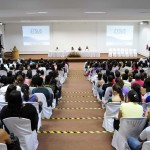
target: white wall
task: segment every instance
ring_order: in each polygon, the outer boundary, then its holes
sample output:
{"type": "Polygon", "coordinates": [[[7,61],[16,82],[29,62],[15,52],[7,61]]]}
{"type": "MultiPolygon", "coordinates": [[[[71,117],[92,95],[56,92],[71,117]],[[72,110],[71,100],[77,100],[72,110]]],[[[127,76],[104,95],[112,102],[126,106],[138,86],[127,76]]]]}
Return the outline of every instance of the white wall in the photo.
{"type": "MultiPolygon", "coordinates": [[[[49,23],[25,23],[27,24],[19,23],[14,23],[6,24],[5,27],[5,51],[9,51],[15,46],[19,49],[20,53],[25,53],[30,54],[28,53],[46,54],[49,52],[47,51],[52,51],[56,49],[56,47],[59,47],[59,50],[71,50],[72,45],[77,50],[79,46],[84,50],[86,46],[88,46],[90,51],[94,51],[96,50],[100,52],[101,53],[107,53],[109,48],[106,44],[106,26],[109,25],[133,25],[134,27],[134,34],[133,45],[128,48],[134,48],[138,49],[139,45],[138,44],[139,34],[138,29],[138,23],[128,23],[124,22],[120,23],[116,22],[53,22],[49,23]],[[24,25],[46,25],[50,26],[50,45],[48,46],[23,46],[22,27],[24,25]]],[[[129,47],[124,47],[127,48],[129,47]]]]}
{"type": "Polygon", "coordinates": [[[150,25],[146,25],[142,24],[144,25],[139,25],[139,54],[141,54],[147,57],[149,56],[149,53],[147,49],[146,50],[147,43],[150,48],[150,25]]]}

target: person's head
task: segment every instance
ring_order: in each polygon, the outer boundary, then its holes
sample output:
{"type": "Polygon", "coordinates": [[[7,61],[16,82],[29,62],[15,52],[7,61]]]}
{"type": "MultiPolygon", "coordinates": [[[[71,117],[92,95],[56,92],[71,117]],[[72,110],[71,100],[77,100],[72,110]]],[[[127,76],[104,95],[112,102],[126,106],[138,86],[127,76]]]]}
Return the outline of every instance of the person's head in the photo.
{"type": "Polygon", "coordinates": [[[98,80],[101,80],[102,78],[102,73],[99,73],[98,76],[98,80]]]}
{"type": "Polygon", "coordinates": [[[136,91],[132,89],[132,91],[131,89],[128,93],[128,101],[133,102],[139,102],[139,98],[137,92],[136,91]]]}
{"type": "Polygon", "coordinates": [[[128,80],[128,74],[122,74],[122,80],[128,80]]]}
{"type": "Polygon", "coordinates": [[[120,73],[117,69],[115,72],[116,79],[117,78],[119,78],[120,77],[120,73]]]}
{"type": "Polygon", "coordinates": [[[28,101],[29,97],[29,86],[27,84],[23,84],[21,87],[21,92],[22,90],[24,100],[27,101],[28,101]]]}
{"type": "Polygon", "coordinates": [[[122,93],[122,89],[118,84],[114,84],[112,87],[112,91],[113,95],[118,94],[119,94],[120,99],[123,101],[124,101],[124,97],[122,93]]]}
{"type": "Polygon", "coordinates": [[[4,75],[2,75],[1,78],[1,83],[5,85],[7,85],[7,77],[4,75]]]}
{"type": "Polygon", "coordinates": [[[141,89],[140,85],[135,83],[136,84],[134,84],[130,87],[135,91],[137,92],[139,100],[140,103],[142,99],[141,98],[141,89]]]}
{"type": "Polygon", "coordinates": [[[8,97],[8,109],[13,113],[19,113],[22,106],[22,103],[21,92],[16,90],[12,90],[14,91],[11,91],[8,97]]]}
{"type": "Polygon", "coordinates": [[[124,85],[124,84],[123,80],[119,78],[118,79],[117,77],[116,82],[122,89],[124,85]]]}
{"type": "Polygon", "coordinates": [[[113,77],[114,76],[110,75],[108,77],[108,82],[113,82],[113,77]]]}
{"type": "Polygon", "coordinates": [[[20,86],[20,85],[24,83],[24,79],[22,75],[18,75],[16,80],[18,85],[20,86]]]}
{"type": "Polygon", "coordinates": [[[148,78],[146,78],[144,82],[144,85],[146,89],[146,92],[150,92],[150,77],[148,78]]]}
{"type": "Polygon", "coordinates": [[[16,90],[16,86],[14,84],[10,84],[7,89],[5,95],[5,99],[7,103],[8,101],[9,95],[11,91],[16,90]]]}
{"type": "Polygon", "coordinates": [[[28,70],[26,76],[27,77],[30,79],[32,78],[32,71],[30,70],[28,70]]]}
{"type": "Polygon", "coordinates": [[[44,71],[42,70],[41,69],[40,73],[43,77],[44,74],[44,71]]]}
{"type": "Polygon", "coordinates": [[[138,73],[136,74],[135,75],[135,80],[140,80],[141,79],[141,75],[138,73]]]}
{"type": "Polygon", "coordinates": [[[42,86],[43,82],[43,78],[42,77],[38,77],[36,82],[37,86],[42,86]]]}
{"type": "Polygon", "coordinates": [[[127,69],[125,69],[125,74],[128,74],[129,72],[129,70],[127,69]]]}

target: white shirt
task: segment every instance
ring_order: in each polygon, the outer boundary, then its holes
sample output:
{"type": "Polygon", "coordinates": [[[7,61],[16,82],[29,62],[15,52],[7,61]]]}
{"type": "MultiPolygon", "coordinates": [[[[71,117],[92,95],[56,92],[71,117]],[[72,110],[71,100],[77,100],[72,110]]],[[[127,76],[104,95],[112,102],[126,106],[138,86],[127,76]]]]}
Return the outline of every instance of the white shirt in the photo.
{"type": "Polygon", "coordinates": [[[147,139],[147,141],[150,141],[150,126],[146,128],[141,132],[141,133],[139,137],[140,137],[140,139],[144,141],[145,140],[147,139]]]}

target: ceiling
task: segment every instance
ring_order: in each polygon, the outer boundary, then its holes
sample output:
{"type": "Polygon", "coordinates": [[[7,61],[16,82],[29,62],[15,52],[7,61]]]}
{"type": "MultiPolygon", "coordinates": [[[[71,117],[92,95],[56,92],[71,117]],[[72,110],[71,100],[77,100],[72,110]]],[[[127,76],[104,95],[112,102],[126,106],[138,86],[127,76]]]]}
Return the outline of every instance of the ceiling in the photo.
{"type": "Polygon", "coordinates": [[[6,23],[11,22],[37,22],[58,21],[68,21],[72,20],[77,21],[81,20],[86,21],[103,21],[114,20],[112,21],[124,20],[128,21],[131,20],[133,21],[150,20],[150,0],[4,0],[0,0],[0,22],[6,23]],[[95,12],[100,12],[98,13],[93,13],[95,12]]]}

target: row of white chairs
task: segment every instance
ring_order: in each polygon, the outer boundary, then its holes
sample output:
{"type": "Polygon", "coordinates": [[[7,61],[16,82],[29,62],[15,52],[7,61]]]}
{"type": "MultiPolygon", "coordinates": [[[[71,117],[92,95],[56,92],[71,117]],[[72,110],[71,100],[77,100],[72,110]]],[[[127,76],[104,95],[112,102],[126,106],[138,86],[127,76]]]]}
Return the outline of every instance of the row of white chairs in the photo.
{"type": "Polygon", "coordinates": [[[126,48],[110,48],[108,54],[109,57],[137,57],[137,50],[136,49],[126,48]]]}

